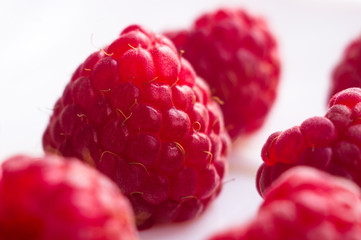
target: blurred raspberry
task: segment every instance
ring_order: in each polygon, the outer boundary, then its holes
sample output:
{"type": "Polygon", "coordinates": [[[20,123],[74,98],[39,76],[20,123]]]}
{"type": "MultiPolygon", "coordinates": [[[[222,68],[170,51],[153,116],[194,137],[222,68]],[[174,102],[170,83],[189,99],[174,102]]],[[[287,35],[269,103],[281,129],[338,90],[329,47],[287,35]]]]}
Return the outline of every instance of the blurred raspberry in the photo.
{"type": "Polygon", "coordinates": [[[68,159],[68,161],[56,156],[47,156],[40,158],[35,158],[19,155],[4,161],[0,169],[0,202],[0,239],[13,240],[92,240],[112,240],[116,239],[129,240],[138,239],[131,206],[127,199],[123,196],[115,184],[98,172],[75,159],[68,159]]]}
{"type": "Polygon", "coordinates": [[[249,223],[243,226],[233,228],[218,234],[210,238],[210,240],[257,240],[261,239],[274,240],[324,240],[328,239],[337,240],[357,240],[361,239],[361,192],[359,188],[350,181],[330,175],[310,167],[296,167],[282,174],[267,191],[265,195],[265,200],[259,209],[255,218],[249,223]]]}
{"type": "Polygon", "coordinates": [[[216,196],[221,189],[229,138],[224,129],[223,116],[217,103],[211,99],[208,87],[202,80],[197,77],[189,63],[180,56],[171,42],[163,36],[152,33],[139,26],[134,25],[125,29],[116,40],[104,49],[90,55],[86,61],[78,67],[62,96],[55,105],[53,114],[43,137],[44,151],[57,153],[64,156],[75,156],[94,166],[115,181],[123,192],[130,200],[135,211],[138,228],[147,228],[155,223],[184,221],[198,216],[216,196]]]}
{"type": "Polygon", "coordinates": [[[334,69],[332,75],[332,80],[329,95],[330,99],[333,95],[342,90],[353,87],[361,87],[361,67],[360,69],[361,63],[361,35],[355,39],[348,45],[344,51],[343,55],[337,65],[334,69]]]}
{"type": "Polygon", "coordinates": [[[257,178],[257,188],[262,196],[266,188],[283,172],[291,167],[299,165],[306,165],[314,167],[336,175],[346,177],[361,186],[361,88],[349,88],[338,93],[331,98],[328,111],[324,117],[312,117],[304,121],[300,126],[296,126],[287,130],[274,133],[268,139],[263,147],[261,155],[264,162],[258,171],[257,178]]]}
{"type": "Polygon", "coordinates": [[[178,49],[184,51],[183,56],[191,63],[198,74],[209,83],[213,95],[219,101],[224,115],[226,128],[233,140],[240,136],[251,133],[261,127],[275,100],[280,76],[280,65],[276,41],[264,20],[254,16],[242,9],[220,9],[213,12],[203,14],[196,20],[191,28],[187,30],[165,33],[175,44],[178,49]]]}

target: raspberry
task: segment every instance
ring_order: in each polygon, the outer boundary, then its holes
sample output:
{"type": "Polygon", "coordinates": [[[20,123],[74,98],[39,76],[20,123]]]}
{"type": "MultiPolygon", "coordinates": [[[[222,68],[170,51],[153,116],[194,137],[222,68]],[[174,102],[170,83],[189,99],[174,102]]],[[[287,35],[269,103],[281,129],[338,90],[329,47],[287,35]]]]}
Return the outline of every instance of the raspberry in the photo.
{"type": "Polygon", "coordinates": [[[138,229],[150,228],[154,223],[186,221],[201,214],[221,190],[221,182],[224,175],[229,138],[224,129],[223,117],[220,109],[216,102],[212,100],[208,87],[201,79],[197,77],[189,63],[178,54],[173,44],[163,36],[152,33],[139,26],[134,25],[125,29],[116,40],[104,49],[90,55],[86,61],[78,67],[62,96],[55,105],[53,114],[43,137],[43,146],[46,152],[51,152],[66,156],[74,156],[94,166],[115,181],[122,191],[131,201],[136,217],[138,229]]]}
{"type": "Polygon", "coordinates": [[[48,156],[36,158],[23,155],[18,155],[4,161],[0,169],[0,217],[0,239],[15,240],[58,240],[62,239],[75,240],[107,240],[119,239],[128,240],[137,239],[137,234],[130,203],[121,193],[115,184],[106,177],[76,159],[71,159],[67,161],[57,156],[48,156]]]}
{"type": "Polygon", "coordinates": [[[361,176],[359,173],[361,169],[361,88],[349,88],[338,93],[331,98],[328,111],[324,117],[312,117],[304,121],[300,126],[296,126],[287,130],[274,133],[268,139],[262,149],[261,155],[264,162],[258,171],[256,183],[259,192],[262,196],[265,190],[271,183],[275,179],[284,171],[294,166],[301,165],[306,165],[314,167],[336,175],[346,177],[361,186],[361,176]]]}
{"type": "Polygon", "coordinates": [[[280,65],[276,41],[263,19],[251,15],[243,9],[220,9],[213,12],[203,14],[194,23],[190,29],[165,33],[175,44],[179,50],[184,50],[183,56],[190,62],[198,74],[210,85],[213,95],[222,103],[221,107],[225,118],[225,125],[232,139],[252,133],[262,126],[276,98],[280,72],[280,65]]]}
{"type": "Polygon", "coordinates": [[[265,200],[259,209],[256,217],[250,222],[243,226],[234,228],[218,234],[209,240],[254,240],[258,239],[279,240],[318,240],[322,239],[345,240],[352,240],[361,239],[361,192],[359,188],[350,181],[339,178],[313,168],[307,167],[296,167],[286,172],[270,187],[265,196],[265,200]]]}
{"type": "Polygon", "coordinates": [[[329,95],[330,99],[333,95],[342,90],[353,87],[361,87],[361,70],[359,67],[361,64],[361,35],[353,40],[345,49],[342,57],[337,65],[334,69],[332,75],[332,80],[329,95]]]}

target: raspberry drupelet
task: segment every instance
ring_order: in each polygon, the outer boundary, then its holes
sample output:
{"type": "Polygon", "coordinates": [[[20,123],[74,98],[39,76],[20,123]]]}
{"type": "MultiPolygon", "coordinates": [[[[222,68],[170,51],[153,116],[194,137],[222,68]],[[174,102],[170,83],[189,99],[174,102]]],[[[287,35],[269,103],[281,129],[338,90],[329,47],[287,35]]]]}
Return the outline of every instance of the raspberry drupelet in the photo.
{"type": "Polygon", "coordinates": [[[215,235],[209,240],[258,240],[262,239],[273,240],[324,240],[328,239],[337,240],[361,240],[361,192],[359,187],[351,181],[331,175],[310,167],[301,167],[299,166],[289,170],[281,175],[270,187],[266,192],[264,201],[260,207],[255,218],[248,223],[242,226],[235,227],[224,232],[215,235]]]}
{"type": "Polygon", "coordinates": [[[330,173],[350,179],[361,187],[361,88],[349,88],[334,95],[329,102],[329,108],[324,117],[312,117],[304,121],[300,126],[296,126],[286,130],[273,133],[268,138],[262,149],[261,155],[264,162],[258,171],[256,181],[257,189],[262,196],[265,190],[281,173],[290,168],[299,165],[308,165],[330,173]]]}
{"type": "Polygon", "coordinates": [[[0,167],[0,239],[13,240],[112,240],[134,240],[138,239],[132,208],[127,198],[122,195],[118,187],[108,178],[94,169],[76,159],[64,159],[58,156],[31,157],[23,155],[17,155],[4,161],[0,167]]]}
{"type": "Polygon", "coordinates": [[[118,38],[105,48],[92,54],[78,67],[60,98],[56,103],[48,126],[43,137],[43,146],[46,152],[56,153],[65,156],[74,156],[92,165],[115,181],[121,190],[131,201],[136,217],[138,229],[150,228],[154,223],[184,221],[197,217],[220,192],[226,165],[227,149],[230,143],[229,137],[224,129],[223,116],[217,103],[211,98],[209,88],[194,72],[191,66],[177,51],[173,44],[164,36],[155,34],[137,25],[132,25],[123,30],[118,38]]]}
{"type": "Polygon", "coordinates": [[[215,11],[203,14],[194,22],[193,26],[186,30],[174,31],[165,33],[175,44],[178,49],[184,51],[183,56],[191,63],[195,70],[210,86],[212,93],[221,104],[226,127],[232,140],[252,133],[262,126],[276,99],[280,74],[280,64],[276,40],[267,25],[264,19],[252,15],[243,9],[234,9],[222,8],[215,11]]]}

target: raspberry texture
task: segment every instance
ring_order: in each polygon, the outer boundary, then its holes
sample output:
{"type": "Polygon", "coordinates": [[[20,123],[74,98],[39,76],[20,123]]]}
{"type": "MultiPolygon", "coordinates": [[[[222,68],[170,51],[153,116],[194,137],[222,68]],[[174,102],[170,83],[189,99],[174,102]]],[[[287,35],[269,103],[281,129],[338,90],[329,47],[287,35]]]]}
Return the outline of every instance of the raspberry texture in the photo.
{"type": "Polygon", "coordinates": [[[329,97],[330,99],[333,95],[342,90],[353,87],[361,87],[361,71],[360,67],[361,63],[361,35],[353,40],[345,49],[342,57],[337,65],[334,69],[332,74],[332,78],[331,85],[329,93],[329,97]]]}
{"type": "Polygon", "coordinates": [[[274,240],[323,240],[327,239],[338,240],[361,240],[361,192],[358,186],[348,180],[336,177],[313,168],[304,166],[294,168],[289,170],[280,176],[269,189],[265,196],[265,200],[259,209],[256,217],[247,224],[226,231],[218,234],[210,238],[210,240],[257,240],[261,239],[274,240]]]}
{"type": "Polygon", "coordinates": [[[203,15],[198,18],[190,29],[165,33],[175,44],[178,49],[184,51],[183,55],[192,65],[197,73],[210,85],[212,93],[221,104],[226,127],[232,140],[253,132],[262,126],[276,98],[280,74],[280,65],[276,41],[264,20],[251,15],[243,9],[228,9],[224,8],[203,15]]]}
{"type": "Polygon", "coordinates": [[[48,156],[36,158],[23,155],[18,155],[8,159],[1,165],[0,172],[0,239],[13,240],[107,240],[133,240],[138,239],[131,206],[127,198],[122,195],[118,187],[104,175],[75,159],[71,159],[67,161],[57,156],[48,156]]]}
{"type": "Polygon", "coordinates": [[[301,165],[308,165],[330,173],[350,179],[361,187],[361,101],[361,88],[349,88],[334,95],[329,102],[329,108],[324,117],[312,117],[304,121],[300,126],[296,126],[289,129],[271,134],[264,145],[262,149],[261,155],[264,162],[258,170],[256,184],[259,192],[262,196],[264,192],[274,179],[275,179],[284,171],[294,166],[301,165]]]}
{"type": "Polygon", "coordinates": [[[226,166],[227,147],[230,141],[224,127],[222,112],[216,102],[212,99],[207,85],[195,75],[194,71],[188,62],[180,56],[172,43],[162,35],[157,35],[137,25],[132,25],[123,30],[119,37],[103,50],[98,51],[89,56],[77,69],[62,96],[55,105],[53,114],[43,137],[43,146],[46,152],[53,152],[66,156],[75,156],[92,165],[115,181],[122,191],[131,201],[136,217],[138,229],[150,228],[154,223],[185,221],[198,216],[219,193],[226,166]]]}

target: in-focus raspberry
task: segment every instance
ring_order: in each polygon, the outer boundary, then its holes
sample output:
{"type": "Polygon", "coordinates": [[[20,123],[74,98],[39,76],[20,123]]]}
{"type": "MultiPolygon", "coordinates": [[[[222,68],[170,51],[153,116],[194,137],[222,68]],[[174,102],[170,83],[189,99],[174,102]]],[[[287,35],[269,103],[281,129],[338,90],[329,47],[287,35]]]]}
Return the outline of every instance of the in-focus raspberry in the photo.
{"type": "Polygon", "coordinates": [[[263,203],[260,207],[256,216],[248,223],[241,226],[235,227],[213,236],[209,240],[257,240],[261,239],[274,240],[324,240],[328,239],[337,240],[356,240],[361,239],[361,192],[359,187],[352,182],[348,180],[334,176],[310,167],[299,167],[301,166],[289,170],[282,174],[269,188],[266,192],[263,203]]]}
{"type": "Polygon", "coordinates": [[[4,161],[0,169],[0,239],[13,240],[107,240],[133,240],[138,239],[132,209],[128,199],[122,195],[117,186],[104,175],[75,159],[65,160],[57,156],[33,157],[18,155],[4,161]]]}
{"type": "Polygon", "coordinates": [[[175,44],[179,50],[184,51],[183,55],[193,66],[197,73],[210,85],[212,93],[220,103],[224,115],[226,128],[233,140],[240,136],[254,132],[262,126],[276,98],[280,74],[280,64],[277,44],[275,38],[268,27],[264,19],[252,15],[243,9],[232,9],[222,8],[215,11],[203,14],[195,21],[192,27],[186,30],[165,33],[175,44]]]}
{"type": "Polygon", "coordinates": [[[322,117],[318,116],[307,119],[300,126],[296,126],[287,130],[277,132],[269,136],[262,149],[261,155],[264,162],[258,171],[256,182],[259,193],[263,195],[265,190],[281,173],[290,168],[299,165],[303,165],[312,166],[318,169],[340,176],[346,177],[361,186],[361,92],[361,88],[349,88],[338,93],[333,96],[330,101],[327,113],[322,117]]]}
{"type": "Polygon", "coordinates": [[[330,99],[333,95],[342,90],[353,87],[357,87],[361,88],[361,71],[360,67],[361,63],[361,35],[360,35],[349,43],[345,49],[341,58],[338,63],[333,70],[331,84],[329,92],[329,97],[330,99]]]}
{"type": "Polygon", "coordinates": [[[95,167],[115,181],[122,191],[130,200],[135,211],[138,228],[147,228],[155,223],[183,221],[197,217],[219,193],[226,166],[227,148],[230,140],[224,129],[223,117],[219,106],[211,97],[209,87],[194,72],[191,66],[177,51],[172,43],[164,36],[155,34],[139,26],[133,25],[127,28],[107,47],[90,55],[76,70],[61,97],[56,103],[48,126],[43,137],[43,146],[46,152],[51,152],[66,156],[74,156],[95,167]]]}

